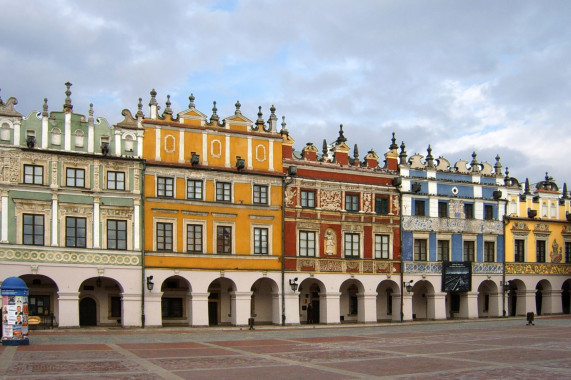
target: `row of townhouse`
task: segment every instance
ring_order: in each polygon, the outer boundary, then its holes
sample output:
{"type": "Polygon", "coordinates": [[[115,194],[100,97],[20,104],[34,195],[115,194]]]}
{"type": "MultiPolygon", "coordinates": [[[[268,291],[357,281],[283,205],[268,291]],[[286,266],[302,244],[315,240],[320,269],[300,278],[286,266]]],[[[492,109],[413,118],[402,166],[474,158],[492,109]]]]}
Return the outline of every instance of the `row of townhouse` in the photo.
{"type": "Polygon", "coordinates": [[[220,119],[215,101],[210,117],[196,109],[192,94],[186,110],[174,113],[168,97],[162,114],[154,90],[150,94],[148,117],[144,115],[142,98],[135,114],[125,108],[123,121],[111,126],[104,118],[95,118],[92,105],[87,117],[74,112],[69,82],[62,111],[49,111],[47,98],[41,111],[32,111],[26,118],[16,110],[17,99],[0,100],[0,281],[12,276],[23,278],[30,291],[28,312],[60,327],[93,326],[173,326],[246,325],[252,317],[256,324],[341,323],[491,317],[510,315],[569,313],[571,277],[571,201],[565,185],[562,191],[550,176],[534,185],[522,184],[503,170],[499,155],[493,165],[476,159],[451,164],[443,157],[434,158],[429,145],[426,157],[419,154],[408,156],[404,143],[398,146],[394,134],[383,161],[372,149],[361,159],[356,145],[351,153],[342,126],[333,142],[324,140],[321,151],[311,142],[297,152],[284,120],[280,124],[273,105],[266,121],[260,108],[255,122],[243,115],[238,101],[233,115],[220,119]]]}

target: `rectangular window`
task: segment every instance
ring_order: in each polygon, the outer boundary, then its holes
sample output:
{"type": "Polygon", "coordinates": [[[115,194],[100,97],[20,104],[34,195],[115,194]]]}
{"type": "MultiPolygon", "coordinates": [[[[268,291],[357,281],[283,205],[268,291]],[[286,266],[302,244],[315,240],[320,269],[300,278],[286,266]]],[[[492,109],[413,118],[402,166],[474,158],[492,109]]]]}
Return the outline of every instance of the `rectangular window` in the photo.
{"type": "Polygon", "coordinates": [[[174,179],[169,177],[157,177],[157,197],[166,197],[170,198],[174,197],[174,179]]]}
{"type": "Polygon", "coordinates": [[[111,297],[111,304],[110,317],[113,318],[121,318],[121,297],[111,297]]]}
{"type": "Polygon", "coordinates": [[[571,263],[571,242],[565,242],[565,263],[571,263]]]}
{"type": "Polygon", "coordinates": [[[492,220],[494,219],[493,210],[493,206],[491,205],[484,205],[484,219],[487,220],[492,220]]]}
{"type": "Polygon", "coordinates": [[[448,203],[446,202],[438,202],[438,216],[441,217],[447,218],[449,216],[448,209],[448,203]]]}
{"type": "Polygon", "coordinates": [[[107,220],[107,245],[108,249],[127,250],[127,221],[123,220],[107,220]]]}
{"type": "Polygon", "coordinates": [[[86,248],[86,218],[72,217],[66,217],[66,247],[71,247],[86,248]]]}
{"type": "Polygon", "coordinates": [[[316,233],[312,231],[299,231],[299,256],[314,257],[316,256],[316,233]]]}
{"type": "Polygon", "coordinates": [[[202,200],[203,198],[203,182],[200,180],[188,180],[187,183],[187,199],[198,200],[202,200]]]}
{"type": "Polygon", "coordinates": [[[268,233],[268,228],[254,228],[254,254],[267,255],[269,250],[268,233]]]}
{"type": "Polygon", "coordinates": [[[35,165],[24,165],[24,183],[27,184],[31,184],[42,185],[43,183],[43,166],[35,165]]]}
{"type": "Polygon", "coordinates": [[[447,240],[438,240],[437,245],[437,261],[449,261],[449,241],[447,240]]]}
{"type": "Polygon", "coordinates": [[[231,202],[231,183],[223,182],[217,182],[216,185],[216,201],[221,202],[231,202]]]}
{"type": "Polygon", "coordinates": [[[546,259],[546,241],[541,240],[537,240],[536,243],[536,262],[539,262],[544,263],[546,259]]]}
{"type": "Polygon", "coordinates": [[[187,227],[187,252],[192,253],[203,253],[203,225],[196,225],[188,224],[187,227]]]}
{"type": "Polygon", "coordinates": [[[351,194],[346,194],[345,199],[345,207],[347,211],[359,211],[359,195],[351,194]]]}
{"type": "Polygon", "coordinates": [[[301,193],[301,207],[306,208],[315,208],[315,192],[313,191],[306,191],[302,190],[301,193]]]}
{"type": "Polygon", "coordinates": [[[360,235],[356,233],[345,233],[344,237],[345,241],[344,247],[345,257],[348,258],[356,258],[360,257],[360,251],[359,253],[360,245],[360,235]]]}
{"type": "Polygon", "coordinates": [[[183,298],[173,298],[161,297],[161,310],[162,318],[168,319],[171,318],[183,318],[183,298]]]}
{"type": "Polygon", "coordinates": [[[125,173],[121,172],[109,171],[107,174],[107,189],[112,190],[125,190],[125,173]]]}
{"type": "Polygon", "coordinates": [[[388,214],[388,207],[389,199],[386,197],[376,197],[375,200],[375,211],[377,214],[386,215],[388,214]]]}
{"type": "Polygon", "coordinates": [[[468,219],[473,219],[474,217],[474,204],[464,204],[464,210],[465,218],[468,219]]]}
{"type": "Polygon", "coordinates": [[[427,259],[427,240],[425,239],[415,239],[414,242],[414,260],[417,261],[426,261],[427,259]]]}
{"type": "Polygon", "coordinates": [[[260,204],[267,205],[268,203],[268,186],[262,185],[254,185],[253,190],[253,203],[256,204],[260,204]]]}
{"type": "Polygon", "coordinates": [[[51,313],[50,296],[48,295],[29,295],[29,316],[39,316],[48,315],[51,313]]]}
{"type": "Polygon", "coordinates": [[[81,188],[85,187],[85,170],[83,169],[71,168],[67,168],[66,171],[66,186],[71,187],[79,187],[81,188]]]}
{"type": "Polygon", "coordinates": [[[514,250],[514,258],[515,262],[524,262],[525,260],[525,254],[524,243],[525,241],[521,239],[515,239],[514,250]]]}
{"type": "Polygon", "coordinates": [[[232,254],[232,228],[228,226],[217,226],[217,254],[232,254]]]}
{"type": "Polygon", "coordinates": [[[495,243],[493,242],[484,242],[484,261],[487,262],[494,262],[495,260],[495,243]]]}
{"type": "Polygon", "coordinates": [[[384,235],[376,234],[375,237],[375,258],[378,259],[389,259],[389,235],[384,235]]]}
{"type": "Polygon", "coordinates": [[[426,215],[425,208],[425,201],[423,200],[415,200],[414,203],[415,216],[424,216],[426,215]]]}
{"type": "Polygon", "coordinates": [[[474,261],[475,255],[474,257],[475,251],[475,242],[473,241],[465,241],[464,244],[464,261],[474,261]]]}
{"type": "Polygon", "coordinates": [[[44,245],[44,215],[23,214],[23,244],[28,245],[44,245]]]}
{"type": "Polygon", "coordinates": [[[173,251],[173,223],[168,223],[158,222],[156,226],[156,233],[157,251],[173,251]]]}

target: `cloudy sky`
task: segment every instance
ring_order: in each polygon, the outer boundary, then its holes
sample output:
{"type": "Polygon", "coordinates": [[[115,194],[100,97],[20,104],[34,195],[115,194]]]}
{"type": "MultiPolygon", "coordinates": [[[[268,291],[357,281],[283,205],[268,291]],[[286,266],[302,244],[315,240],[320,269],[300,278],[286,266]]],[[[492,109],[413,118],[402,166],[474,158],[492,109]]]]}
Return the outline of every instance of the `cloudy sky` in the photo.
{"type": "Polygon", "coordinates": [[[17,108],[23,115],[42,108],[44,96],[49,99],[50,110],[62,110],[66,81],[72,82],[74,112],[87,114],[90,102],[94,103],[95,116],[106,117],[112,124],[122,120],[121,109],[128,108],[135,112],[138,98],[142,96],[147,116],[150,89],[155,88],[162,106],[170,93],[175,113],[188,108],[188,95],[195,94],[197,108],[209,116],[215,99],[221,118],[233,114],[236,100],[241,101],[243,114],[255,121],[260,105],[267,120],[271,104],[275,104],[278,116],[286,115],[287,126],[298,150],[311,141],[321,150],[323,139],[334,140],[342,123],[350,147],[358,143],[361,159],[370,148],[383,155],[390,144],[391,132],[395,132],[399,145],[404,140],[408,154],[425,154],[430,143],[435,157],[443,156],[453,163],[461,159],[470,161],[473,150],[481,161],[493,162],[497,153],[512,176],[534,183],[544,178],[546,170],[560,184],[571,181],[571,38],[571,1],[430,1],[380,0],[364,1],[251,1],[247,0],[195,1],[73,1],[69,0],[31,1],[0,0],[0,96],[5,100],[12,95],[20,100],[17,108]]]}

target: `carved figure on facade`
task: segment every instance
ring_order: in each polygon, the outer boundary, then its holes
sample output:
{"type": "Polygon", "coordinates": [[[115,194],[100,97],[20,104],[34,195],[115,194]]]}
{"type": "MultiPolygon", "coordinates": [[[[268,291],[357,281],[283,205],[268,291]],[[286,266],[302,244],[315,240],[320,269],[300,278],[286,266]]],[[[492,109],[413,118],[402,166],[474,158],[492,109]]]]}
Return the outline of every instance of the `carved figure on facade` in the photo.
{"type": "Polygon", "coordinates": [[[552,246],[552,250],[550,254],[551,262],[554,263],[560,263],[562,259],[562,247],[558,245],[557,241],[555,240],[554,239],[552,246]]]}
{"type": "Polygon", "coordinates": [[[336,255],[337,253],[337,240],[335,231],[331,228],[328,228],[325,233],[324,239],[325,255],[329,256],[336,255]]]}
{"type": "Polygon", "coordinates": [[[341,272],[342,270],[342,261],[338,260],[322,260],[321,262],[320,260],[319,270],[326,272],[341,272]]]}
{"type": "Polygon", "coordinates": [[[367,213],[373,211],[372,208],[372,194],[368,193],[364,193],[363,196],[363,211],[367,213]]]}
{"type": "Polygon", "coordinates": [[[294,189],[290,188],[286,188],[285,193],[284,191],[285,202],[287,206],[291,207],[295,206],[296,202],[295,202],[297,191],[294,189]]]}
{"type": "Polygon", "coordinates": [[[390,200],[392,200],[392,209],[391,214],[395,215],[399,215],[400,213],[399,209],[400,205],[400,202],[398,197],[390,197],[390,200]]]}
{"type": "Polygon", "coordinates": [[[359,262],[351,261],[347,262],[346,263],[346,271],[349,272],[359,272],[359,262]]]}
{"type": "Polygon", "coordinates": [[[340,191],[327,191],[323,190],[319,192],[320,196],[320,208],[327,210],[341,210],[341,199],[342,199],[340,191]]]}

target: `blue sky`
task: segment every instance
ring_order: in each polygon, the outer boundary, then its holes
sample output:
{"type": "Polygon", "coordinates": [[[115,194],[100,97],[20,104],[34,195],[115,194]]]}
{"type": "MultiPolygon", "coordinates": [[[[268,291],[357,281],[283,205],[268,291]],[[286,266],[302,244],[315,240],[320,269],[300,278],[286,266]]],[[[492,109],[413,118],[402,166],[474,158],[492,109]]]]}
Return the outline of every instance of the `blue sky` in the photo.
{"type": "Polygon", "coordinates": [[[233,114],[236,100],[241,101],[243,114],[255,121],[260,105],[267,120],[272,103],[280,117],[285,114],[287,126],[298,150],[310,141],[321,147],[323,139],[334,140],[342,123],[350,146],[358,144],[361,155],[372,148],[382,156],[390,145],[391,133],[405,143],[408,154],[424,153],[430,143],[435,157],[443,156],[453,163],[461,159],[470,161],[474,150],[479,160],[493,163],[497,153],[514,177],[534,183],[543,179],[547,170],[560,185],[571,180],[568,150],[571,145],[571,22],[571,1],[446,1],[366,0],[350,3],[343,1],[126,1],[116,2],[87,0],[79,2],[68,0],[19,2],[0,0],[0,30],[1,98],[16,97],[19,101],[17,109],[24,114],[40,109],[46,96],[51,110],[62,110],[66,80],[72,82],[74,111],[87,114],[90,102],[94,103],[95,115],[115,123],[120,121],[123,107],[136,111],[137,99],[142,96],[146,114],[150,90],[156,88],[162,108],[169,93],[175,113],[187,108],[190,92],[195,95],[197,108],[209,116],[215,100],[221,117],[233,114]]]}

